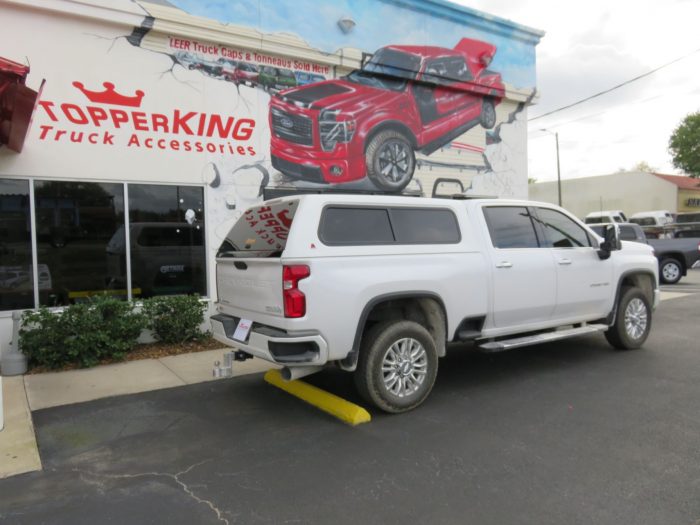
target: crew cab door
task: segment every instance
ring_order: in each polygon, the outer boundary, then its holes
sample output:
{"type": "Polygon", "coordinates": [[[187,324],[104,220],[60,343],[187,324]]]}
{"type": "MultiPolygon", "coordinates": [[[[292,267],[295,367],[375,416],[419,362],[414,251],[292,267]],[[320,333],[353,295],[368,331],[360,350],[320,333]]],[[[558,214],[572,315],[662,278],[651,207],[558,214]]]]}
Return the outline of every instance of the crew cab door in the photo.
{"type": "Polygon", "coordinates": [[[552,208],[538,207],[533,210],[535,219],[543,232],[545,241],[556,268],[557,287],[556,306],[553,317],[559,319],[605,317],[610,311],[615,293],[612,259],[602,260],[598,256],[594,241],[584,228],[566,214],[552,208]]]}
{"type": "Polygon", "coordinates": [[[553,259],[549,250],[543,248],[543,243],[529,208],[524,206],[498,205],[489,205],[482,208],[490,239],[489,252],[492,277],[492,316],[494,328],[505,328],[521,326],[526,330],[528,325],[549,321],[553,313],[556,299],[556,272],[553,259]]]}

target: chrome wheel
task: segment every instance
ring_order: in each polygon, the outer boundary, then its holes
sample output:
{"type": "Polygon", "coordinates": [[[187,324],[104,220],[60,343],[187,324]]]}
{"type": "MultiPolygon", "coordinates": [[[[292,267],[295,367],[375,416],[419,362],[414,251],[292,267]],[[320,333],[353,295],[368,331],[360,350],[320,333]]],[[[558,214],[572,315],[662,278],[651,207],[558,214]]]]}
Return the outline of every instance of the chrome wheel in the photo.
{"type": "Polygon", "coordinates": [[[382,378],[387,391],[400,398],[409,396],[417,391],[423,383],[426,377],[428,369],[428,356],[426,350],[420,342],[412,338],[402,338],[392,344],[387,350],[382,361],[382,378]]]}
{"type": "Polygon", "coordinates": [[[379,171],[382,177],[388,181],[393,185],[397,185],[412,177],[412,163],[411,152],[405,142],[397,140],[389,140],[380,149],[378,154],[379,166],[379,171]]]}
{"type": "Polygon", "coordinates": [[[639,298],[633,298],[628,304],[625,310],[624,317],[624,324],[627,335],[634,340],[640,339],[644,334],[647,328],[648,318],[647,308],[644,302],[639,298]]]}

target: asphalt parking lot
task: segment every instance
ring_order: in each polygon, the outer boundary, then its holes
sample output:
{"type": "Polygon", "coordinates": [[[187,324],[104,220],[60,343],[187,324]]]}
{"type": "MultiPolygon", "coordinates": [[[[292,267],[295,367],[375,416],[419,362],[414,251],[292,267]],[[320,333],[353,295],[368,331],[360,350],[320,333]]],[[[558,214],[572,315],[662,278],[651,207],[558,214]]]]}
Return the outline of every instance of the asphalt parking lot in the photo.
{"type": "MultiPolygon", "coordinates": [[[[408,414],[389,416],[373,411],[371,423],[351,428],[263,382],[261,374],[33,412],[44,470],[0,481],[0,523],[63,524],[136,523],[318,523],[635,524],[700,524],[700,292],[663,302],[656,314],[651,336],[643,350],[615,352],[600,335],[488,355],[456,347],[441,363],[436,387],[424,406],[408,414]]],[[[349,376],[328,371],[309,381],[357,402],[349,376]]],[[[694,291],[700,272],[694,271],[685,290],[694,291]]]]}

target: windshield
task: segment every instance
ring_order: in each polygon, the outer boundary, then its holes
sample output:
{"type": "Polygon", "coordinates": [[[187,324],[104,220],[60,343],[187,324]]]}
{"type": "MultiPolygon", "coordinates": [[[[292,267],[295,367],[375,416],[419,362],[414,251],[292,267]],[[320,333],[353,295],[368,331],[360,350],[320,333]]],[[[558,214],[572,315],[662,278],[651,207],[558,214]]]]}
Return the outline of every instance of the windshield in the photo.
{"type": "Polygon", "coordinates": [[[399,91],[404,89],[408,80],[414,80],[420,68],[420,58],[416,56],[390,49],[380,49],[360,70],[356,70],[349,74],[346,78],[352,82],[378,88],[399,91]]]}

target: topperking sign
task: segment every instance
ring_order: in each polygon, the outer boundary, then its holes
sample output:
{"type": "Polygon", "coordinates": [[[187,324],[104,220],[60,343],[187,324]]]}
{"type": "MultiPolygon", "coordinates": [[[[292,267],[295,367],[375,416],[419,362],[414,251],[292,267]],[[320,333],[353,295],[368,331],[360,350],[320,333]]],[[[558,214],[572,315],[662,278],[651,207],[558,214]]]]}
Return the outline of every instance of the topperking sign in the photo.
{"type": "Polygon", "coordinates": [[[256,156],[256,149],[249,143],[256,127],[255,119],[175,108],[166,113],[148,111],[141,107],[148,99],[147,93],[139,89],[132,94],[120,94],[113,82],[103,82],[103,90],[91,90],[78,80],[71,84],[84,96],[85,103],[77,103],[43,100],[38,103],[49,122],[39,125],[38,140],[109,147],[119,145],[132,149],[166,150],[179,152],[245,156],[256,156]]]}

